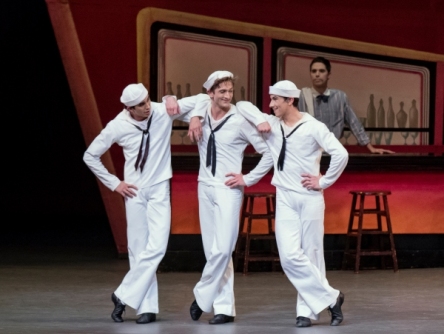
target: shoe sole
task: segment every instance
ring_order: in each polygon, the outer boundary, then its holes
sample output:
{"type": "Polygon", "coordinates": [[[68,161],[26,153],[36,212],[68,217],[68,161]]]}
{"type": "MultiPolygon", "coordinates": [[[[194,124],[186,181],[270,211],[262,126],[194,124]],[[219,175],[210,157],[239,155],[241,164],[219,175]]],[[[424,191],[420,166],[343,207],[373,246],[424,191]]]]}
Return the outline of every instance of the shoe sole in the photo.
{"type": "Polygon", "coordinates": [[[156,318],[155,314],[151,314],[151,316],[146,320],[148,321],[140,321],[140,316],[136,321],[137,324],[147,324],[153,322],[157,321],[156,320],[156,318]]]}
{"type": "Polygon", "coordinates": [[[296,324],[296,327],[301,328],[307,327],[311,327],[312,325],[311,321],[310,323],[304,324],[296,324]]]}
{"type": "Polygon", "coordinates": [[[221,322],[211,322],[211,321],[210,319],[209,324],[214,325],[223,324],[227,323],[234,322],[234,318],[230,319],[229,319],[225,321],[221,322]]]}
{"type": "Polygon", "coordinates": [[[307,327],[311,327],[312,325],[311,320],[308,318],[300,316],[301,317],[297,317],[296,322],[296,327],[300,328],[307,327]],[[300,321],[303,323],[298,323],[300,321]]]}
{"type": "Polygon", "coordinates": [[[151,323],[157,321],[155,320],[146,321],[142,322],[138,322],[136,319],[136,323],[139,324],[146,324],[151,323]]]}

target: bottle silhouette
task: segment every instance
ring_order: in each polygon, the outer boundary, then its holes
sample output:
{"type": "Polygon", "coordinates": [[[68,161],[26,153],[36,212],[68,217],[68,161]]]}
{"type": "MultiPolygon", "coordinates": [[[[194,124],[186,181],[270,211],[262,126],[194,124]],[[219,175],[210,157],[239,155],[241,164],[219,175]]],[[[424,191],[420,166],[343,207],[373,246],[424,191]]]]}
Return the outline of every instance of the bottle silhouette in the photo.
{"type": "Polygon", "coordinates": [[[418,128],[419,126],[418,111],[416,107],[416,101],[417,100],[413,99],[411,108],[409,110],[409,127],[412,128],[418,128]]]}
{"type": "Polygon", "coordinates": [[[372,93],[370,96],[370,102],[367,109],[367,125],[369,128],[373,128],[376,127],[376,109],[374,103],[374,96],[372,93]]]}
{"type": "MultiPolygon", "coordinates": [[[[176,98],[179,99],[177,100],[182,99],[183,95],[182,96],[181,86],[182,85],[178,84],[176,86],[176,98]]],[[[181,126],[183,127],[188,126],[188,123],[185,122],[180,120],[174,120],[173,125],[177,126],[181,126]]],[[[184,144],[184,135],[182,131],[179,135],[181,138],[182,136],[182,144],[184,144]]]]}
{"type": "Polygon", "coordinates": [[[381,99],[380,98],[379,105],[377,113],[377,126],[381,128],[381,127],[385,127],[385,110],[383,104],[383,100],[381,99]]]}
{"type": "Polygon", "coordinates": [[[400,109],[396,115],[397,125],[398,123],[398,128],[406,128],[407,122],[407,113],[403,110],[404,102],[400,102],[400,109]]]}
{"type": "Polygon", "coordinates": [[[392,97],[389,97],[389,104],[387,114],[387,127],[390,128],[394,128],[395,126],[395,116],[392,104],[392,97]]]}
{"type": "Polygon", "coordinates": [[[190,83],[186,83],[186,88],[184,97],[188,97],[191,96],[190,85],[190,83]]]}
{"type": "MultiPolygon", "coordinates": [[[[384,128],[385,126],[385,110],[383,104],[383,100],[381,99],[380,98],[379,105],[376,115],[377,121],[377,126],[380,128],[384,128]]],[[[378,145],[380,145],[383,133],[384,132],[378,131],[376,131],[375,134],[375,143],[378,145]]]]}
{"type": "Polygon", "coordinates": [[[245,101],[246,100],[245,97],[245,89],[243,85],[241,88],[241,101],[245,101]]]}
{"type": "MultiPolygon", "coordinates": [[[[399,129],[400,128],[406,128],[407,124],[407,120],[408,116],[406,112],[403,110],[404,102],[400,102],[400,109],[396,115],[396,117],[399,129]]],[[[407,145],[407,139],[409,135],[409,132],[401,132],[401,135],[404,139],[404,145],[407,145]]]]}
{"type": "Polygon", "coordinates": [[[166,95],[174,95],[174,93],[172,89],[172,84],[169,80],[167,83],[167,90],[165,94],[166,95]]]}
{"type": "MultiPolygon", "coordinates": [[[[395,124],[395,116],[392,104],[392,99],[393,98],[389,97],[389,103],[387,113],[387,127],[390,128],[394,128],[395,124]]],[[[393,132],[391,131],[387,132],[385,132],[384,136],[386,144],[390,146],[391,142],[393,136],[393,132]]]]}
{"type": "Polygon", "coordinates": [[[176,95],[177,99],[181,99],[183,96],[181,90],[181,85],[179,84],[177,84],[176,89],[177,87],[177,91],[176,95]]]}
{"type": "MultiPolygon", "coordinates": [[[[416,101],[417,100],[413,99],[411,108],[409,110],[409,124],[410,128],[418,128],[419,126],[419,117],[418,119],[419,114],[417,109],[416,106],[416,101]]],[[[410,134],[413,139],[413,145],[416,145],[416,138],[419,134],[419,132],[412,132],[410,134]]]]}

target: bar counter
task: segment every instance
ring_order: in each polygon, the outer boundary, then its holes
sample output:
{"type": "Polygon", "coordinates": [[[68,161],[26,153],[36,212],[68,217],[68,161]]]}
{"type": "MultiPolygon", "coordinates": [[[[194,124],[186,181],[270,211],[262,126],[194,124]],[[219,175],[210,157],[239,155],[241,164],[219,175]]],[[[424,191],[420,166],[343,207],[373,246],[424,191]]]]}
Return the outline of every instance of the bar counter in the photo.
{"type": "MultiPolygon", "coordinates": [[[[350,153],[347,167],[336,183],[324,191],[326,207],[325,214],[325,224],[324,249],[327,269],[340,269],[345,243],[345,236],[350,213],[352,196],[349,192],[353,190],[390,190],[391,194],[388,199],[399,266],[401,268],[439,267],[444,265],[444,155],[433,152],[419,153],[405,152],[387,155],[377,155],[365,153],[350,153]]],[[[172,232],[164,265],[172,268],[179,263],[184,263],[187,259],[197,257],[202,251],[198,212],[197,187],[197,178],[199,166],[199,158],[197,152],[174,152],[172,158],[173,171],[172,188],[172,232]]],[[[258,184],[245,189],[245,191],[276,191],[271,182],[273,171],[270,171],[258,184]]],[[[255,167],[261,156],[250,152],[245,154],[242,172],[246,173],[255,167]]],[[[271,270],[270,264],[266,262],[258,262],[249,270],[271,270]]],[[[258,234],[266,231],[266,221],[257,221],[253,229],[258,234]]],[[[370,257],[363,260],[364,267],[378,266],[380,260],[370,257]]],[[[324,155],[321,160],[321,172],[325,172],[330,160],[329,155],[324,155]]],[[[265,210],[265,204],[258,203],[254,205],[260,210],[265,210]]],[[[205,263],[203,259],[196,264],[196,271],[205,263]]],[[[369,224],[376,223],[369,220],[369,224]]]]}
{"type": "MultiPolygon", "coordinates": [[[[430,153],[402,153],[378,155],[373,154],[351,153],[346,169],[336,183],[324,191],[326,205],[325,218],[325,234],[342,234],[346,232],[350,209],[351,199],[350,190],[390,190],[392,194],[389,198],[394,233],[444,233],[444,155],[436,156],[430,153]]],[[[197,177],[199,166],[199,158],[196,152],[179,153],[175,152],[172,157],[173,175],[172,183],[173,233],[199,233],[197,193],[197,177]],[[183,198],[187,199],[184,203],[183,198]]],[[[247,191],[276,191],[271,184],[272,170],[257,184],[244,190],[247,191]]],[[[247,172],[256,166],[260,158],[258,154],[246,153],[244,158],[243,173],[247,172]]],[[[321,173],[325,173],[330,161],[329,155],[323,155],[321,162],[321,173]]]]}

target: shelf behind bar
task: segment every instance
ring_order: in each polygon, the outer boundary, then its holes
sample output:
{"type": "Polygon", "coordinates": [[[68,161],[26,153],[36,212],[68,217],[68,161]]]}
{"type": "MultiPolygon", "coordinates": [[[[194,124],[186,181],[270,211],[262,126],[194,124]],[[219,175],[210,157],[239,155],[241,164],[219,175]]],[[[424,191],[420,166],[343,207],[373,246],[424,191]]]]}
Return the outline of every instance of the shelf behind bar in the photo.
{"type": "MultiPolygon", "coordinates": [[[[372,154],[364,147],[355,145],[351,146],[345,146],[349,153],[349,161],[345,171],[416,171],[420,172],[431,171],[444,171],[444,145],[390,146],[376,146],[390,149],[396,152],[395,154],[372,154]]],[[[174,171],[199,171],[199,157],[196,145],[182,145],[188,147],[180,147],[180,150],[173,147],[172,160],[172,166],[174,171]]],[[[244,157],[243,166],[243,171],[247,172],[254,168],[260,159],[261,155],[254,153],[253,147],[247,147],[244,157]]],[[[325,153],[321,160],[321,169],[325,171],[330,161],[330,157],[325,153]]]]}
{"type": "MultiPolygon", "coordinates": [[[[402,153],[423,154],[433,154],[438,156],[444,154],[444,145],[374,145],[375,147],[380,148],[387,149],[395,152],[396,153],[402,153]]],[[[346,145],[345,147],[349,153],[370,153],[365,146],[353,145],[346,145]]]]}
{"type": "MultiPolygon", "coordinates": [[[[426,154],[434,154],[438,156],[444,154],[444,145],[375,145],[376,147],[391,150],[397,153],[426,154]]],[[[178,153],[197,153],[197,145],[171,145],[173,154],[178,153]]],[[[365,146],[353,145],[345,145],[345,147],[350,154],[355,153],[370,153],[365,146]]],[[[254,149],[249,145],[246,149],[245,153],[254,153],[254,149]]]]}

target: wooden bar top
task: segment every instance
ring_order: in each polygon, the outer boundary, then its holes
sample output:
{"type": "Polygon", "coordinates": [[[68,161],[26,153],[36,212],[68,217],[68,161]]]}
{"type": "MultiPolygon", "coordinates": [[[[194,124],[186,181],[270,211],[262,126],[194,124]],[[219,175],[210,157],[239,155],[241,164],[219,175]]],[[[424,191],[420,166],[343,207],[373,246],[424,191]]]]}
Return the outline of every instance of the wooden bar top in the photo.
{"type": "MultiPolygon", "coordinates": [[[[431,171],[444,171],[444,155],[437,156],[431,153],[400,153],[379,155],[367,153],[350,153],[346,171],[416,171],[420,172],[431,171]]],[[[186,152],[176,152],[172,154],[172,164],[173,170],[181,171],[199,171],[199,158],[198,153],[186,152]]],[[[248,171],[254,168],[260,159],[261,155],[253,153],[246,153],[244,157],[243,166],[243,171],[248,171]]],[[[325,171],[329,164],[330,160],[330,156],[324,154],[321,160],[321,170],[325,171]]]]}

